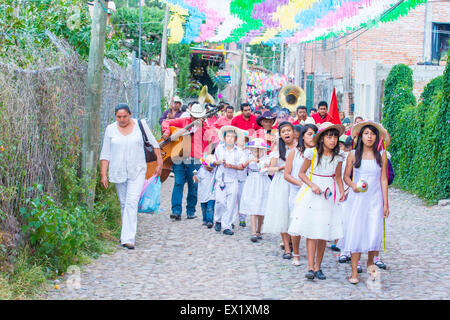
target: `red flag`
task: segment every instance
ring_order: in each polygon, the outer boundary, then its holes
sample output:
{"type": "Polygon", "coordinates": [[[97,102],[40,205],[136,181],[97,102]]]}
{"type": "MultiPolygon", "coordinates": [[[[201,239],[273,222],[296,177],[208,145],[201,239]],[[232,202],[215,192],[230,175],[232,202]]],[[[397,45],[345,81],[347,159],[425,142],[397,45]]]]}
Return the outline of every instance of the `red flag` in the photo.
{"type": "Polygon", "coordinates": [[[332,98],[330,104],[330,108],[328,114],[330,118],[330,122],[334,124],[341,124],[340,118],[339,115],[339,111],[338,107],[336,94],[335,91],[335,87],[333,90],[332,98]]]}

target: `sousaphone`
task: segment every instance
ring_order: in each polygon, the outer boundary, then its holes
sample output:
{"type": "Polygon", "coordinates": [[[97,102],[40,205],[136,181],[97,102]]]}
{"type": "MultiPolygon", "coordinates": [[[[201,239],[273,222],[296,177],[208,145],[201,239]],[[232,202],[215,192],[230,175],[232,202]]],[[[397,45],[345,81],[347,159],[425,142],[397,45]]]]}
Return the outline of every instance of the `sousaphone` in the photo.
{"type": "Polygon", "coordinates": [[[199,94],[198,100],[201,105],[205,104],[203,103],[208,103],[212,105],[215,105],[215,101],[213,97],[208,92],[208,88],[205,84],[201,90],[199,94]]]}
{"type": "Polygon", "coordinates": [[[281,106],[286,108],[295,113],[298,106],[302,105],[306,105],[306,95],[304,91],[300,87],[293,85],[285,85],[280,91],[278,96],[279,102],[281,106]]]}

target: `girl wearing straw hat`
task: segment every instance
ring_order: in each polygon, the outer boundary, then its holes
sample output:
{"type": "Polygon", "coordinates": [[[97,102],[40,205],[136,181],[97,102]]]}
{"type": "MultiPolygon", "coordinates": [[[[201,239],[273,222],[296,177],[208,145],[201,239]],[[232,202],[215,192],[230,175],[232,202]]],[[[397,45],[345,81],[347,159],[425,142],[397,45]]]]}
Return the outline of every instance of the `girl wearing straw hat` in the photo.
{"type": "Polygon", "coordinates": [[[251,219],[252,236],[250,241],[255,242],[262,239],[261,234],[261,228],[264,218],[264,213],[266,209],[267,201],[267,196],[270,186],[271,181],[268,176],[268,168],[270,160],[267,155],[267,151],[270,147],[265,143],[263,139],[255,138],[248,143],[248,147],[251,152],[251,154],[245,165],[248,170],[248,176],[244,186],[240,204],[240,212],[246,215],[250,215],[251,219]]]}
{"type": "Polygon", "coordinates": [[[238,171],[244,169],[243,165],[245,161],[243,151],[237,147],[236,143],[238,139],[242,139],[246,132],[232,126],[223,126],[219,132],[219,137],[222,142],[216,147],[215,154],[215,165],[218,165],[216,175],[216,183],[214,187],[215,193],[215,230],[220,232],[223,227],[225,235],[233,235],[232,226],[237,203],[238,187],[238,171]]]}
{"type": "Polygon", "coordinates": [[[326,242],[341,238],[343,235],[341,218],[336,209],[336,201],[344,201],[345,197],[341,174],[342,158],[339,152],[338,137],[342,135],[345,129],[343,125],[324,122],[312,139],[316,147],[304,150],[304,161],[298,175],[304,183],[299,191],[293,212],[293,217],[288,232],[292,236],[306,236],[308,263],[308,271],[304,276],[308,279],[317,278],[321,280],[327,279],[320,268],[326,246],[326,242]],[[337,189],[339,189],[340,198],[337,198],[337,189]],[[306,174],[309,169],[308,177],[306,174]]]}
{"type": "Polygon", "coordinates": [[[357,266],[362,252],[368,252],[367,269],[374,265],[374,257],[378,255],[383,237],[383,219],[389,217],[388,198],[387,157],[385,149],[390,142],[390,138],[387,132],[380,124],[370,121],[364,121],[352,127],[352,137],[357,138],[355,150],[349,153],[344,176],[344,180],[351,189],[349,193],[347,202],[343,209],[347,211],[348,216],[345,230],[343,254],[351,254],[352,273],[349,282],[355,284],[359,283],[357,266]],[[349,177],[353,171],[353,178],[349,177]]]}
{"type": "MultiPolygon", "coordinates": [[[[287,158],[286,165],[284,173],[284,177],[286,181],[290,182],[289,207],[289,211],[292,213],[295,203],[296,196],[300,188],[303,184],[298,175],[301,167],[304,161],[304,153],[306,149],[314,147],[313,140],[313,136],[317,133],[318,129],[314,124],[305,124],[300,133],[298,145],[295,149],[295,152],[291,152],[287,158]]],[[[300,266],[300,256],[299,252],[300,236],[291,236],[293,251],[293,257],[292,264],[296,266],[300,266]]]]}

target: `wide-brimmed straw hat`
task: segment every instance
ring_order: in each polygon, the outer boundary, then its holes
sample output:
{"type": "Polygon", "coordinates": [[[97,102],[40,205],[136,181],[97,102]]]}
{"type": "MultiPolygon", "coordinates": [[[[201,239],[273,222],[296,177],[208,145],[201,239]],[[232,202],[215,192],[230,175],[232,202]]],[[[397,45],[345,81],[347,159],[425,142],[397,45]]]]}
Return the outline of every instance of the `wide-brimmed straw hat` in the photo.
{"type": "Polygon", "coordinates": [[[339,138],[345,131],[345,127],[341,124],[334,124],[330,122],[325,122],[320,125],[321,126],[317,125],[319,128],[318,132],[313,136],[313,141],[316,146],[322,134],[332,129],[337,129],[339,133],[339,138]]]}
{"type": "Polygon", "coordinates": [[[270,149],[270,147],[263,139],[259,138],[255,138],[251,140],[245,145],[250,148],[265,149],[270,149]]]}
{"type": "Polygon", "coordinates": [[[390,144],[391,140],[390,136],[386,129],[379,123],[369,120],[365,120],[367,121],[364,121],[354,125],[351,130],[351,135],[355,142],[356,144],[359,134],[364,127],[370,125],[374,127],[378,130],[381,139],[382,137],[385,142],[387,147],[390,144]]]}
{"type": "Polygon", "coordinates": [[[219,131],[219,137],[220,141],[224,141],[225,135],[226,132],[231,131],[235,132],[235,133],[237,136],[238,140],[243,139],[247,136],[248,136],[248,132],[234,126],[228,125],[224,125],[226,126],[221,127],[219,131]]]}
{"type": "Polygon", "coordinates": [[[273,120],[275,123],[276,117],[274,114],[269,111],[265,111],[262,115],[258,116],[256,121],[258,125],[262,127],[261,122],[264,119],[273,120]]]}
{"type": "Polygon", "coordinates": [[[206,110],[203,106],[198,103],[194,103],[191,107],[191,109],[188,109],[186,110],[192,117],[197,118],[201,118],[206,115],[206,110]]]}

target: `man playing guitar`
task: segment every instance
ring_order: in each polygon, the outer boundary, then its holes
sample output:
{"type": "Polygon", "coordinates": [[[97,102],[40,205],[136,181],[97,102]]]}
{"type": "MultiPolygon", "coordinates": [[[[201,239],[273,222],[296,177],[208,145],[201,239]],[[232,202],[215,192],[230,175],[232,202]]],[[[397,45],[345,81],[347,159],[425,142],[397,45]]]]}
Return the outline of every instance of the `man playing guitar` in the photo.
{"type": "Polygon", "coordinates": [[[181,118],[166,120],[162,121],[161,129],[163,134],[162,137],[163,140],[168,140],[171,134],[170,127],[182,128],[189,127],[189,130],[183,132],[183,139],[184,145],[182,158],[177,155],[172,156],[172,168],[174,173],[175,179],[171,202],[172,202],[172,211],[171,218],[177,220],[181,220],[183,191],[185,182],[188,183],[187,205],[186,208],[187,218],[192,219],[196,218],[195,214],[195,210],[197,202],[197,184],[193,182],[194,171],[199,170],[200,166],[200,159],[204,150],[207,146],[207,130],[216,130],[209,126],[205,120],[206,109],[197,102],[192,105],[191,109],[186,111],[190,114],[190,118],[181,118]]]}

